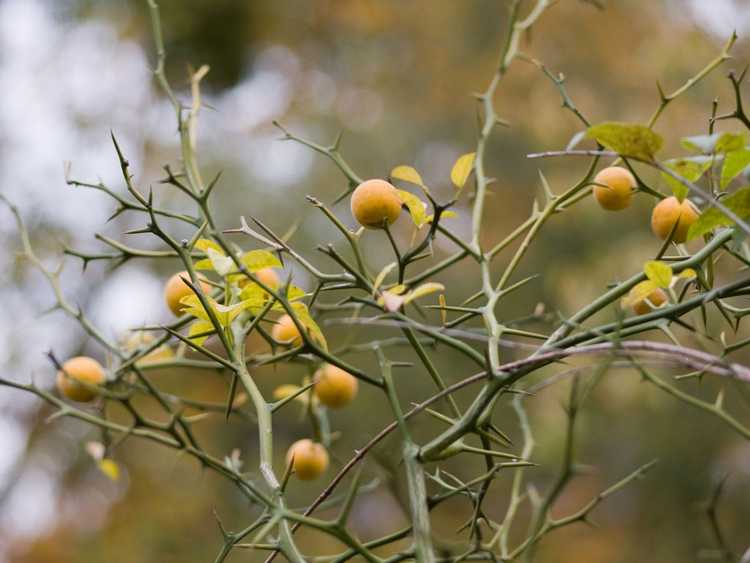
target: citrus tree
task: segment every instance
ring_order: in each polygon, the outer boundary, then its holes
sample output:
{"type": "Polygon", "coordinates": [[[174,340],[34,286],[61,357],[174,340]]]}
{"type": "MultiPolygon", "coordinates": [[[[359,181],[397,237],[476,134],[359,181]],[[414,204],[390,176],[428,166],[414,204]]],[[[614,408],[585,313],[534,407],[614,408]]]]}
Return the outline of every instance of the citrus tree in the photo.
{"type": "MultiPolygon", "coordinates": [[[[67,248],[65,253],[84,262],[165,259],[177,272],[165,283],[165,301],[175,317],[171,325],[136,327],[129,338],[113,342],[66,295],[57,269],[49,269],[34,250],[18,209],[6,201],[17,220],[23,255],[48,279],[60,310],[74,318],[98,345],[102,357],[49,358],[57,374],[56,389],[0,378],[0,384],[35,395],[55,408],[54,418],[71,417],[95,426],[103,437],[88,448],[105,474],[118,477],[117,448],[126,440],[146,440],[183,453],[231,483],[248,502],[247,526],[233,531],[218,522],[223,539],[215,561],[222,562],[237,548],[261,550],[297,563],[311,559],[296,542],[296,529],[310,527],[343,543],[343,552],[320,560],[402,561],[533,560],[538,542],[561,527],[585,521],[600,503],[646,474],[656,461],[647,460],[572,512],[553,516],[552,508],[576,473],[575,436],[577,416],[601,375],[611,367],[627,368],[685,405],[718,419],[744,440],[750,439],[750,427],[724,405],[724,390],[750,383],[750,369],[727,357],[750,342],[735,336],[749,308],[742,306],[748,291],[750,188],[741,187],[750,169],[749,122],[741,98],[745,73],[728,75],[735,94],[733,111],[721,115],[715,102],[703,133],[681,140],[682,155],[664,156],[657,121],[670,104],[728,60],[734,36],[717,57],[673,93],[660,92],[655,111],[644,123],[591,122],[568,95],[563,78],[522,50],[522,40],[552,2],[510,0],[507,29],[494,74],[478,97],[478,139],[452,166],[453,198],[439,201],[414,167],[401,165],[383,170],[382,178],[362,179],[342,155],[340,137],[329,146],[303,138],[277,123],[284,140],[299,143],[332,161],[349,187],[332,203],[308,195],[307,202],[339,231],[340,241],[318,241],[328,264],[322,269],[259,218],[238,217],[236,225],[217,225],[210,203],[221,178],[205,179],[198,159],[196,126],[201,108],[200,85],[206,66],[190,75],[190,98],[182,100],[167,81],[158,5],[149,0],[157,55],[154,74],[174,112],[182,149],[179,166],[166,165],[161,183],[189,198],[191,210],[167,209],[133,179],[128,160],[112,136],[126,189],[66,178],[71,185],[98,190],[115,201],[118,212],[142,216],[144,226],[126,234],[156,238],[161,248],[148,251],[102,236],[108,251],[94,254],[67,248]],[[606,215],[628,208],[636,197],[652,199],[653,258],[625,280],[615,281],[580,311],[551,313],[537,307],[522,318],[505,318],[502,304],[527,288],[530,278],[518,278],[519,265],[532,250],[540,232],[560,214],[576,214],[576,204],[592,196],[606,215]],[[487,241],[482,220],[491,190],[497,202],[504,198],[484,164],[488,140],[499,125],[508,125],[493,102],[506,74],[519,64],[532,64],[549,78],[582,128],[565,149],[527,155],[535,159],[566,158],[581,169],[580,180],[568,187],[552,186],[540,172],[540,194],[529,214],[503,240],[487,241]],[[409,525],[365,543],[347,523],[373,448],[393,434],[400,440],[398,467],[407,484],[409,525]],[[533,486],[536,442],[524,404],[527,397],[550,385],[569,385],[564,453],[557,480],[544,491],[533,486]],[[378,391],[390,406],[393,419],[353,452],[339,451],[328,416],[330,409],[367,408],[356,399],[362,385],[378,391]],[[226,382],[226,400],[220,404],[183,397],[162,389],[150,373],[163,367],[201,370],[226,382]],[[257,431],[257,452],[227,454],[196,438],[195,427],[210,413],[224,414],[228,423],[257,431]],[[432,531],[431,512],[447,500],[460,498],[472,508],[461,545],[445,544],[432,531]],[[308,376],[297,385],[282,385],[264,397],[253,374],[259,367],[289,362],[307,367],[308,376]],[[450,303],[439,274],[468,263],[476,265],[475,293],[461,302],[450,303]],[[273,421],[292,414],[301,405],[309,422],[309,436],[288,445],[274,438],[273,421]],[[339,343],[326,339],[327,324],[378,327],[394,333],[385,338],[339,343]],[[434,358],[434,349],[449,349],[475,367],[472,371],[448,378],[434,358]],[[714,401],[707,401],[686,391],[682,380],[712,377],[726,383],[714,401]],[[304,509],[292,508],[286,486],[296,478],[317,487],[317,498],[304,509]],[[391,253],[386,266],[375,270],[361,243],[366,237],[386,240],[391,253]],[[501,518],[490,516],[485,505],[488,490],[497,480],[509,483],[501,518]],[[480,458],[484,469],[468,480],[459,479],[445,467],[457,458],[480,458]],[[400,380],[424,375],[421,401],[407,406],[399,397],[400,380]],[[492,416],[500,409],[514,412],[521,441],[513,442],[492,416]],[[313,284],[301,288],[284,270],[289,263],[306,271],[313,284]],[[468,212],[470,237],[459,236],[450,222],[468,212]],[[431,420],[429,438],[416,438],[412,422],[431,420]],[[438,238],[451,242],[454,252],[439,258],[433,245],[438,238]],[[413,223],[411,238],[402,238],[391,227],[397,221],[413,223]],[[149,396],[162,412],[155,418],[142,407],[141,398],[149,396]],[[356,224],[352,227],[335,206],[346,199],[356,224]],[[378,371],[358,367],[362,355],[375,355],[378,371]],[[181,240],[169,232],[175,223],[190,229],[191,237],[181,240]],[[338,508],[335,518],[323,519],[315,513],[322,506],[338,508]],[[380,549],[404,540],[406,547],[382,556],[380,549]],[[678,381],[654,373],[656,369],[679,370],[678,381]],[[731,121],[740,130],[718,133],[721,121],[731,121]],[[248,344],[251,335],[268,343],[261,351],[248,344]],[[458,401],[457,392],[471,389],[471,401],[458,401]],[[518,517],[523,509],[529,516],[524,530],[518,517]],[[607,323],[592,322],[599,313],[609,315],[607,323]],[[413,361],[393,359],[406,349],[413,361]],[[574,357],[586,359],[570,367],[563,362],[574,357]],[[282,465],[273,451],[287,451],[282,465]],[[496,269],[504,250],[511,256],[496,269]]],[[[717,552],[727,561],[734,558],[716,525],[717,552]]]]}

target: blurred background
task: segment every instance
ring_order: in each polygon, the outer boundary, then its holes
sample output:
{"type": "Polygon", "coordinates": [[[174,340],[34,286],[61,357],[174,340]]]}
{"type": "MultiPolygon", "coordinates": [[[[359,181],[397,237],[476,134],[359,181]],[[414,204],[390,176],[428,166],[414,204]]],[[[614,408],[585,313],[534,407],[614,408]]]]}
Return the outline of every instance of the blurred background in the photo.
{"type": "MultiPolygon", "coordinates": [[[[199,144],[204,176],[224,170],[213,203],[220,225],[238,227],[240,215],[260,217],[280,234],[297,225],[291,243],[325,269],[335,269],[313,250],[317,242],[341,242],[336,231],[303,198],[308,193],[330,203],[347,185],[330,161],[296,144],[280,141],[275,119],[297,134],[328,145],[343,130],[342,153],[362,177],[384,177],[397,164],[414,165],[441,199],[450,196],[449,171],[457,156],[474,149],[477,106],[470,94],[484,89],[494,67],[506,20],[505,1],[471,0],[460,2],[345,0],[291,1],[161,0],[169,78],[186,99],[189,68],[207,64],[199,144]]],[[[39,253],[53,266],[60,261],[62,244],[87,252],[103,251],[95,232],[122,239],[122,232],[142,225],[143,218],[126,214],[106,222],[116,206],[103,193],[65,186],[64,163],[69,162],[72,177],[124,190],[109,131],[115,132],[142,190],[152,186],[161,203],[184,210],[188,203],[159,183],[164,163],[178,164],[178,143],[172,111],[152,80],[153,46],[145,1],[0,0],[0,191],[20,207],[39,253]]],[[[98,471],[82,444],[99,438],[97,431],[74,421],[44,422],[52,411],[32,397],[0,386],[0,563],[213,561],[221,541],[212,510],[233,530],[248,522],[247,506],[233,488],[188,460],[144,442],[126,441],[113,452],[124,473],[115,483],[98,471]]],[[[539,547],[538,561],[697,561],[715,546],[703,505],[718,481],[727,479],[718,517],[728,545],[738,554],[750,545],[750,444],[717,420],[673,400],[631,372],[611,370],[601,381],[580,417],[577,460],[587,468],[555,507],[557,516],[577,508],[602,489],[650,459],[661,459],[655,470],[595,510],[596,529],[582,524],[552,534],[539,547]]],[[[668,108],[656,129],[668,139],[664,155],[678,155],[680,136],[705,133],[714,97],[722,113],[734,109],[727,71],[750,63],[750,6],[746,0],[606,0],[559,2],[524,41],[524,50],[566,77],[570,95],[589,120],[646,121],[658,104],[657,80],[671,92],[716,56],[735,28],[740,37],[729,63],[668,108]]],[[[517,275],[542,274],[501,308],[503,321],[529,315],[539,303],[567,315],[651,258],[660,247],[647,228],[652,200],[642,194],[628,211],[606,215],[590,200],[551,221],[517,275]]],[[[557,89],[536,67],[518,60],[500,89],[495,106],[511,127],[498,129],[489,146],[488,169],[497,180],[487,207],[486,245],[501,239],[526,217],[539,190],[539,168],[559,193],[586,171],[584,160],[528,161],[526,153],[563,148],[582,126],[561,106],[557,89]]],[[[20,239],[9,211],[0,208],[1,363],[3,376],[52,388],[55,372],[43,354],[51,348],[61,359],[84,352],[106,360],[75,323],[50,309],[54,299],[43,277],[17,256],[20,239]]],[[[84,308],[108,336],[121,339],[130,328],[169,320],[161,289],[178,264],[161,261],[129,262],[116,269],[94,262],[83,273],[80,261],[68,257],[62,277],[67,297],[84,308]]],[[[405,524],[395,442],[377,449],[365,474],[372,485],[355,506],[351,525],[366,540],[405,524]]],[[[538,444],[530,477],[542,492],[548,488],[560,463],[567,384],[562,383],[526,400],[538,444]]],[[[345,430],[334,448],[337,466],[388,422],[389,410],[382,397],[364,388],[355,407],[332,415],[332,428],[345,430]]],[[[216,456],[240,449],[247,468],[255,467],[256,429],[251,423],[219,417],[204,422],[198,433],[216,456]]],[[[222,400],[226,381],[192,373],[163,373],[159,384],[184,395],[222,400]]],[[[460,541],[455,529],[470,515],[468,502],[458,499],[434,512],[435,530],[447,543],[460,541]]],[[[274,422],[280,457],[290,442],[309,434],[302,414],[292,408],[274,422]]],[[[469,264],[442,275],[450,303],[474,292],[479,282],[469,264]]],[[[398,373],[403,402],[425,398],[432,388],[426,373],[416,368],[398,373]]],[[[256,373],[266,394],[281,382],[300,382],[301,370],[282,366],[256,373]]],[[[450,352],[437,351],[441,369],[451,383],[472,369],[450,352]]],[[[381,240],[368,232],[364,242],[374,271],[392,260],[381,240]]],[[[499,478],[487,502],[488,512],[499,519],[504,512],[509,477],[499,478]]],[[[353,331],[326,325],[330,342],[390,333],[387,329],[353,331]]],[[[339,548],[328,539],[304,533],[299,536],[309,553],[327,554],[339,548]]],[[[499,404],[497,422],[517,441],[521,436],[506,400],[499,404]]],[[[747,389],[728,387],[729,405],[748,421],[747,389]]],[[[292,488],[292,505],[303,506],[326,480],[292,488]]],[[[683,384],[685,389],[708,398],[720,389],[715,381],[683,384]]],[[[462,237],[468,234],[469,216],[465,201],[451,224],[462,237]]],[[[414,429],[422,439],[434,434],[436,424],[425,417],[414,429]]],[[[482,470],[479,461],[452,468],[466,478],[482,470]]],[[[262,555],[238,551],[228,561],[262,561],[262,555]]],[[[399,221],[399,240],[406,245],[411,235],[407,219],[399,221]]],[[[125,237],[134,247],[155,248],[148,237],[125,237]]],[[[354,224],[345,201],[334,208],[344,222],[354,224]]],[[[455,247],[443,241],[435,246],[439,259],[455,247]]],[[[307,286],[304,272],[290,271],[298,285],[307,286]]],[[[352,357],[358,365],[373,366],[371,356],[352,357]]],[[[736,338],[718,319],[711,328],[736,338]]],[[[499,271],[511,256],[505,252],[495,262],[499,271]]]]}

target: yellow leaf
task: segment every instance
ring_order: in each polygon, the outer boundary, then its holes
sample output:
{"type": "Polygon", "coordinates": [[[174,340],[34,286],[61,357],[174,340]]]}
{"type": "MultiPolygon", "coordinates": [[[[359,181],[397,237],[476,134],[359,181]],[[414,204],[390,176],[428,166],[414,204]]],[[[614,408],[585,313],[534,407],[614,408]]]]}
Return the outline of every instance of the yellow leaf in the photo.
{"type": "Polygon", "coordinates": [[[389,176],[394,179],[398,179],[412,183],[420,186],[424,186],[422,179],[417,170],[412,167],[404,165],[394,167],[389,176]]]}
{"type": "Polygon", "coordinates": [[[375,294],[389,273],[398,265],[396,262],[392,262],[384,267],[381,271],[377,276],[373,284],[373,294],[375,294]]]}
{"type": "Polygon", "coordinates": [[[434,282],[430,282],[421,285],[404,296],[404,305],[416,299],[438,291],[442,291],[445,289],[443,285],[439,283],[434,282]]]}
{"type": "Polygon", "coordinates": [[[300,387],[296,385],[290,384],[283,384],[273,389],[273,398],[277,400],[282,400],[290,396],[299,391],[300,387]]]}
{"type": "Polygon", "coordinates": [[[327,342],[320,328],[311,315],[306,305],[300,302],[296,302],[291,304],[298,319],[307,330],[312,340],[319,344],[323,349],[327,351],[327,342]]]}
{"type": "Polygon", "coordinates": [[[259,270],[267,268],[281,268],[282,265],[277,256],[270,252],[265,250],[253,250],[243,254],[240,260],[250,272],[256,272],[259,270]]]}
{"type": "Polygon", "coordinates": [[[444,326],[447,321],[447,310],[445,309],[446,305],[446,300],[445,296],[442,292],[438,297],[438,301],[441,308],[440,312],[441,318],[441,322],[444,326]]]}
{"type": "Polygon", "coordinates": [[[223,250],[219,244],[211,240],[202,238],[197,241],[194,246],[195,249],[202,251],[206,253],[209,248],[223,255],[225,254],[223,250]]]}
{"type": "Polygon", "coordinates": [[[673,274],[671,266],[661,261],[649,261],[644,264],[644,272],[648,278],[650,280],[659,287],[666,288],[670,286],[673,274]]]}
{"type": "Polygon", "coordinates": [[[685,279],[693,279],[697,277],[697,275],[696,271],[690,268],[686,268],[686,269],[680,272],[679,277],[685,279]]]}
{"type": "Polygon", "coordinates": [[[472,152],[463,155],[457,159],[451,171],[451,179],[453,183],[459,190],[463,188],[474,166],[476,153],[472,152]]]}
{"type": "Polygon", "coordinates": [[[426,204],[421,199],[407,191],[403,190],[398,190],[398,194],[400,199],[407,207],[414,223],[419,229],[425,224],[427,219],[426,214],[426,204]]]}
{"type": "MultiPolygon", "coordinates": [[[[452,218],[457,216],[457,212],[450,210],[445,210],[441,215],[441,219],[452,218]]],[[[431,214],[425,218],[427,223],[431,223],[434,219],[434,215],[431,214]]]]}
{"type": "Polygon", "coordinates": [[[203,320],[198,320],[191,325],[188,332],[188,338],[197,345],[201,346],[211,334],[215,332],[213,324],[209,321],[203,320]]]}
{"type": "Polygon", "coordinates": [[[654,291],[659,287],[656,283],[650,280],[647,280],[639,283],[631,289],[627,296],[622,299],[622,303],[623,307],[628,308],[645,299],[654,291]]]}
{"type": "Polygon", "coordinates": [[[111,480],[116,482],[119,478],[120,474],[120,469],[117,463],[113,460],[108,458],[104,458],[98,462],[98,468],[111,480]]]}

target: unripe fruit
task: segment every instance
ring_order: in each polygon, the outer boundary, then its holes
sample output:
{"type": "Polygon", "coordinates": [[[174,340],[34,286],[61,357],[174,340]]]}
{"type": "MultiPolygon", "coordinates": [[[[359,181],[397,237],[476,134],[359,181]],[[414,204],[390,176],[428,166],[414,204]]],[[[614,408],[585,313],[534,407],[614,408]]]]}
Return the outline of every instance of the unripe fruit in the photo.
{"type": "Polygon", "coordinates": [[[661,288],[657,288],[648,295],[648,302],[645,298],[636,302],[631,306],[636,315],[643,315],[648,313],[666,303],[668,299],[667,295],[661,288]]]}
{"type": "Polygon", "coordinates": [[[673,196],[664,199],[656,205],[652,213],[651,222],[651,227],[654,234],[661,239],[667,239],[675,224],[678,224],[671,239],[677,243],[682,243],[686,241],[688,230],[698,219],[700,212],[687,198],[680,202],[673,196]]]}
{"type": "Polygon", "coordinates": [[[371,179],[360,184],[354,191],[351,198],[351,211],[356,220],[362,225],[368,228],[383,228],[384,223],[391,224],[397,219],[401,212],[402,203],[397,190],[392,184],[380,179],[371,179]]]}
{"type": "Polygon", "coordinates": [[[96,395],[96,391],[78,383],[81,382],[92,385],[101,385],[105,380],[105,376],[104,369],[100,363],[90,357],[80,356],[69,359],[62,366],[63,369],[57,372],[57,387],[61,395],[69,399],[80,402],[90,402],[96,395]]]}
{"type": "MultiPolygon", "coordinates": [[[[183,297],[195,294],[191,288],[181,278],[190,279],[188,272],[184,271],[175,274],[168,280],[165,289],[165,298],[167,305],[174,315],[178,316],[181,315],[184,306],[180,301],[183,297]]],[[[204,281],[199,277],[199,281],[201,288],[204,293],[210,293],[211,286],[204,281]]]]}
{"type": "Polygon", "coordinates": [[[356,378],[344,370],[336,366],[330,364],[326,364],[316,372],[317,381],[314,387],[314,392],[319,401],[324,405],[331,408],[340,408],[350,403],[356,396],[358,389],[358,382],[356,378]]]}
{"type": "Polygon", "coordinates": [[[292,318],[287,314],[279,318],[277,322],[273,327],[272,332],[272,337],[278,342],[288,344],[294,346],[298,346],[302,344],[302,338],[299,331],[292,318]]]}
{"type": "Polygon", "coordinates": [[[594,183],[603,185],[595,185],[593,189],[593,193],[597,201],[602,208],[613,211],[625,209],[630,206],[634,189],[637,185],[636,179],[629,170],[621,167],[614,166],[603,169],[599,172],[594,179],[594,183]]]}
{"type": "Polygon", "coordinates": [[[292,464],[295,476],[301,480],[311,480],[315,479],[321,475],[327,470],[329,463],[329,456],[324,446],[309,439],[303,439],[294,443],[289,449],[286,456],[287,464],[292,464]]]}

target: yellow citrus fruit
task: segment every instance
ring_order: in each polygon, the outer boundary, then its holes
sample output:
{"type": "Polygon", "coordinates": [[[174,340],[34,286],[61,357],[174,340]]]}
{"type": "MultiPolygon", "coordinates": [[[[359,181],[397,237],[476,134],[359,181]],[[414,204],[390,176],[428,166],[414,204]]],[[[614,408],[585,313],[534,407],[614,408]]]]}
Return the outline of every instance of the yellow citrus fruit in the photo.
{"type": "Polygon", "coordinates": [[[287,314],[286,314],[279,318],[277,322],[273,327],[272,332],[272,336],[277,342],[298,346],[302,344],[302,338],[299,331],[292,318],[287,314]]]}
{"type": "Polygon", "coordinates": [[[368,228],[382,228],[385,223],[390,224],[394,222],[401,213],[402,203],[396,188],[386,181],[379,179],[371,179],[360,184],[354,191],[351,198],[351,211],[356,220],[362,225],[368,228]]]}
{"type": "MultiPolygon", "coordinates": [[[[194,294],[191,288],[181,278],[190,279],[189,274],[185,271],[174,274],[168,281],[165,287],[165,299],[168,307],[176,316],[180,315],[184,306],[179,301],[184,297],[194,294]]],[[[212,287],[204,281],[199,276],[201,288],[204,293],[210,293],[212,287]]]]}
{"type": "Polygon", "coordinates": [[[344,370],[336,366],[330,364],[326,364],[317,371],[316,375],[317,381],[314,387],[314,392],[316,396],[323,405],[332,408],[338,408],[348,405],[355,397],[358,390],[358,382],[356,378],[344,370]]]}
{"type": "Polygon", "coordinates": [[[292,464],[295,476],[301,480],[311,480],[315,479],[321,475],[327,470],[329,463],[329,456],[324,446],[309,439],[303,439],[292,444],[287,453],[287,464],[292,464]]]}
{"type": "Polygon", "coordinates": [[[593,191],[596,200],[603,209],[615,211],[624,209],[630,206],[634,189],[637,185],[636,179],[628,169],[621,167],[613,166],[604,169],[599,172],[594,179],[595,184],[593,191]]]}
{"type": "Polygon", "coordinates": [[[697,220],[700,213],[693,203],[686,199],[681,202],[678,201],[676,197],[672,196],[664,199],[655,206],[652,213],[651,222],[651,227],[654,234],[661,239],[667,239],[675,224],[677,224],[672,238],[673,242],[682,243],[686,241],[688,230],[697,220]]]}
{"type": "Polygon", "coordinates": [[[96,391],[81,384],[80,382],[91,385],[101,385],[105,380],[105,376],[104,369],[100,363],[89,357],[79,356],[70,359],[63,363],[62,368],[57,374],[57,387],[61,395],[69,399],[80,402],[90,402],[96,395],[96,391]]]}
{"type": "Polygon", "coordinates": [[[668,301],[668,296],[661,288],[657,288],[648,295],[647,299],[642,299],[634,303],[632,306],[633,311],[638,315],[644,315],[659,307],[668,301]]]}

